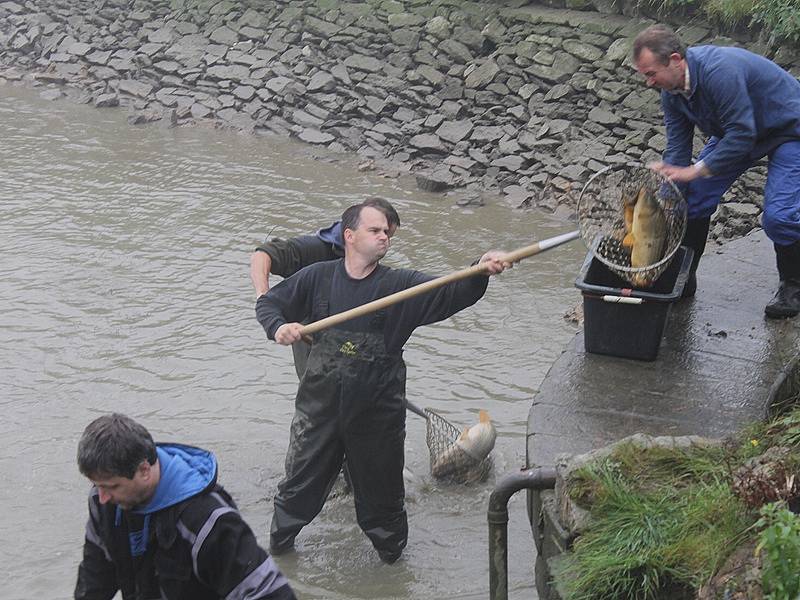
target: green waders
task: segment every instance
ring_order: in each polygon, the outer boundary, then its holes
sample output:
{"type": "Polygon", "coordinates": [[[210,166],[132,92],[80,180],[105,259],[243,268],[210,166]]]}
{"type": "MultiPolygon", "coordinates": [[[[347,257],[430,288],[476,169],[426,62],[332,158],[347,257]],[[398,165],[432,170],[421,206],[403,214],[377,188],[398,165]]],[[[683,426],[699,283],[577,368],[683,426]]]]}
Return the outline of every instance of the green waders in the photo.
{"type": "Polygon", "coordinates": [[[353,489],[358,524],[372,542],[382,560],[392,563],[399,557],[407,541],[408,526],[404,503],[404,485],[403,478],[405,427],[405,389],[406,369],[401,353],[388,354],[385,349],[382,319],[377,318],[370,332],[350,332],[334,329],[316,335],[296,397],[296,407],[285,464],[286,474],[275,497],[270,540],[271,551],[277,554],[292,548],[295,536],[320,512],[346,457],[353,489]]]}

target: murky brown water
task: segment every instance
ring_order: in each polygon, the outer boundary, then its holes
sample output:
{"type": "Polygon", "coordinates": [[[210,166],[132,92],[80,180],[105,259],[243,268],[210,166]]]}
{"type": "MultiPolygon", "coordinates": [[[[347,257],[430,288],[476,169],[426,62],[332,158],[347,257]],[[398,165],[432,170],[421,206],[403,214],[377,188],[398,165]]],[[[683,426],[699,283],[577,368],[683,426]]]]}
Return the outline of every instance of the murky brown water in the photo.
{"type": "MultiPolygon", "coordinates": [[[[268,342],[254,317],[254,299],[248,276],[248,257],[253,245],[274,227],[274,235],[296,235],[330,222],[351,202],[376,193],[394,202],[404,222],[387,262],[442,274],[463,267],[490,247],[511,249],[570,230],[572,226],[539,213],[516,211],[501,204],[468,211],[453,207],[453,198],[420,193],[410,179],[392,180],[357,172],[352,157],[339,164],[313,157],[310,148],[285,141],[200,129],[131,128],[123,111],[100,111],[66,102],[45,103],[32,90],[0,85],[0,308],[0,474],[0,572],[4,572],[3,599],[70,598],[83,537],[87,484],[75,468],[75,445],[84,426],[97,415],[114,410],[130,414],[148,426],[158,440],[191,443],[217,452],[223,482],[264,544],[271,511],[271,497],[281,476],[296,383],[289,350],[268,342]]],[[[549,367],[576,330],[561,317],[579,298],[572,284],[584,251],[579,241],[528,260],[492,282],[484,300],[446,323],[417,330],[407,347],[409,398],[460,424],[473,423],[479,407],[488,409],[500,431],[495,453],[497,475],[524,465],[526,420],[531,397],[549,367]]],[[[350,497],[333,499],[298,539],[298,554],[278,558],[301,598],[488,598],[486,506],[493,482],[465,488],[441,486],[429,479],[424,421],[410,414],[405,460],[417,479],[407,487],[411,537],[403,560],[392,567],[381,564],[356,525],[350,497]]],[[[532,542],[521,493],[511,501],[511,590],[513,598],[534,597],[532,542]]]]}

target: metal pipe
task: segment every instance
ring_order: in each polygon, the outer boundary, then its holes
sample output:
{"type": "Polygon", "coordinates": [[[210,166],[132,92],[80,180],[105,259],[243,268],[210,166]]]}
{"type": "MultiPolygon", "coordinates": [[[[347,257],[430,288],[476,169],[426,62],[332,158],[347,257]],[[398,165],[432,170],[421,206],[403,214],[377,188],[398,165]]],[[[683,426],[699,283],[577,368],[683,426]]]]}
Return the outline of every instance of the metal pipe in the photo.
{"type": "Polygon", "coordinates": [[[556,470],[552,467],[538,467],[508,474],[502,478],[495,488],[490,497],[487,515],[489,531],[489,562],[490,600],[508,600],[508,536],[507,532],[508,516],[508,502],[512,495],[522,489],[530,489],[539,490],[555,488],[556,470]]]}

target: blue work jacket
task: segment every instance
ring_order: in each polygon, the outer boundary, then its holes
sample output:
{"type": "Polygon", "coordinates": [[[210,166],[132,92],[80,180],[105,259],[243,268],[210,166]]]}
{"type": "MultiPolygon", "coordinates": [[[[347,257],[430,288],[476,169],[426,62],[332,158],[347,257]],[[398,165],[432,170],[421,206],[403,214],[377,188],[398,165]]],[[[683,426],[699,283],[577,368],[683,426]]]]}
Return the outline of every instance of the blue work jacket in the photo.
{"type": "Polygon", "coordinates": [[[788,140],[800,140],[800,82],[774,62],[744,49],[708,45],[689,48],[686,54],[690,77],[690,92],[688,97],[663,91],[661,97],[667,136],[667,146],[663,156],[664,162],[679,166],[689,166],[692,158],[692,140],[695,125],[705,134],[720,139],[715,148],[703,158],[704,163],[713,174],[725,172],[727,165],[746,159],[757,160],[788,140]]]}

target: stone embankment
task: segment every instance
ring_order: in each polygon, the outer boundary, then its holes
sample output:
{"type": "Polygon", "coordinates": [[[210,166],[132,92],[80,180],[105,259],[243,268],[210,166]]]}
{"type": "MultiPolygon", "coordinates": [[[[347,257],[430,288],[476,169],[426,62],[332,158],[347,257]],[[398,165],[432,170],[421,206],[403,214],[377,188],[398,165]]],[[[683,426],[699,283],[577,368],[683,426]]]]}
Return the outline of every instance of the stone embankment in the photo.
{"type": "MultiPolygon", "coordinates": [[[[555,210],[562,204],[571,208],[583,183],[604,166],[657,159],[665,144],[657,93],[644,87],[627,62],[631,39],[649,20],[631,16],[634,6],[606,0],[569,0],[578,10],[526,4],[524,0],[479,3],[457,0],[370,0],[362,3],[331,0],[252,1],[158,0],[8,0],[0,3],[0,76],[46,86],[41,95],[52,100],[67,94],[99,107],[129,106],[132,124],[160,121],[171,126],[210,122],[250,132],[274,132],[337,151],[355,152],[363,158],[362,166],[392,173],[413,172],[422,188],[435,191],[458,187],[477,200],[486,191],[501,193],[512,203],[555,210]]],[[[729,194],[711,233],[718,238],[737,236],[758,224],[765,168],[747,174],[729,194]]],[[[693,24],[681,32],[688,43],[734,43],[715,36],[711,28],[693,24]]],[[[789,51],[755,48],[788,68],[800,68],[800,61],[789,51]]]]}

